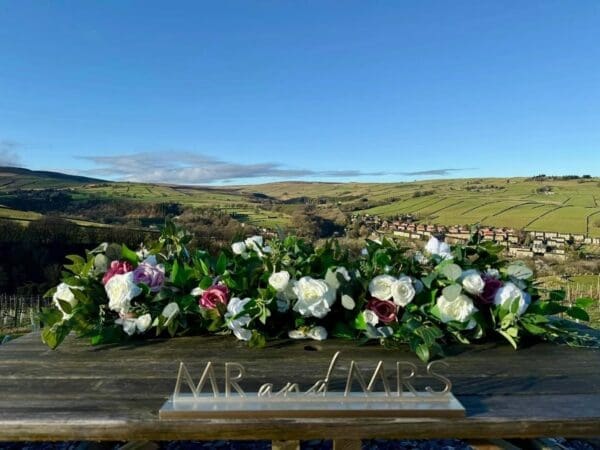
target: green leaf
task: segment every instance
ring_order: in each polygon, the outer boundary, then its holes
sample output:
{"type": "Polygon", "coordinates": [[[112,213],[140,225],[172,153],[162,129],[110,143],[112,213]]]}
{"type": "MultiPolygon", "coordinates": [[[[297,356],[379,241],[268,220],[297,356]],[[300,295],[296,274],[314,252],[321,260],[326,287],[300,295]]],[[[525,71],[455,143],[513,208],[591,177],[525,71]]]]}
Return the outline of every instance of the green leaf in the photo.
{"type": "Polygon", "coordinates": [[[510,334],[503,330],[496,330],[503,336],[504,336],[513,347],[516,350],[518,347],[517,343],[513,337],[510,334]]]}
{"type": "Polygon", "coordinates": [[[430,274],[422,278],[421,279],[422,282],[427,289],[431,289],[431,286],[433,282],[436,278],[436,274],[434,273],[430,273],[430,274]]]}
{"type": "Polygon", "coordinates": [[[522,321],[521,323],[523,327],[527,331],[531,334],[534,335],[543,335],[545,334],[547,330],[546,329],[532,323],[526,321],[522,321]]]}
{"type": "Polygon", "coordinates": [[[58,299],[58,301],[60,305],[60,307],[65,314],[72,314],[72,308],[71,304],[65,301],[58,299]]]}
{"type": "Polygon", "coordinates": [[[442,336],[443,334],[440,329],[434,326],[421,326],[415,330],[415,334],[422,338],[423,341],[427,347],[431,347],[435,343],[436,339],[442,336]]]}
{"type": "Polygon", "coordinates": [[[563,290],[554,290],[549,292],[549,299],[550,301],[561,302],[565,300],[566,296],[566,292],[563,290]]]}
{"type": "Polygon", "coordinates": [[[46,307],[48,308],[43,308],[39,315],[40,321],[45,327],[51,327],[55,324],[61,322],[63,319],[63,315],[61,311],[54,307],[46,307]]]}
{"type": "Polygon", "coordinates": [[[572,306],[574,307],[571,307],[566,310],[566,314],[570,316],[572,318],[585,321],[589,321],[590,319],[589,315],[588,314],[585,310],[580,308],[576,306],[572,306]]]}
{"type": "Polygon", "coordinates": [[[588,297],[582,297],[575,300],[575,306],[580,307],[578,308],[586,309],[594,305],[597,301],[592,298],[588,297]]]}
{"type": "Polygon", "coordinates": [[[224,252],[221,252],[216,263],[216,267],[215,268],[216,272],[218,275],[222,275],[225,271],[227,266],[227,257],[224,252]]]}
{"type": "Polygon", "coordinates": [[[337,322],[334,326],[332,332],[332,336],[340,338],[348,339],[352,339],[356,337],[356,332],[347,324],[343,322],[337,322]]]}
{"type": "Polygon", "coordinates": [[[354,323],[355,328],[359,330],[365,330],[367,329],[367,325],[363,314],[359,313],[356,317],[354,323]]]}
{"type": "Polygon", "coordinates": [[[131,263],[135,265],[137,265],[139,261],[138,256],[134,251],[130,249],[124,244],[122,244],[121,249],[121,257],[122,259],[131,263]]]}
{"type": "Polygon", "coordinates": [[[566,311],[568,308],[556,302],[550,301],[539,301],[531,304],[526,312],[536,314],[540,314],[545,316],[558,314],[566,311]]]}
{"type": "Polygon", "coordinates": [[[96,345],[112,343],[117,343],[122,339],[123,333],[121,327],[108,327],[102,329],[99,333],[91,337],[91,345],[96,345]]]}
{"type": "Polygon", "coordinates": [[[47,344],[51,349],[57,348],[63,341],[70,331],[70,326],[66,324],[61,325],[55,325],[51,327],[45,327],[42,333],[42,338],[43,342],[47,344]]]}
{"type": "Polygon", "coordinates": [[[262,348],[266,346],[266,339],[264,335],[253,329],[252,334],[252,335],[248,343],[249,347],[252,348],[262,348]]]}
{"type": "Polygon", "coordinates": [[[211,277],[207,276],[204,276],[200,282],[199,287],[204,290],[208,289],[209,288],[213,285],[213,280],[211,277]]]}
{"type": "Polygon", "coordinates": [[[424,343],[417,345],[417,346],[415,350],[416,355],[424,362],[428,362],[430,358],[430,352],[429,347],[425,344],[424,343]]]}
{"type": "Polygon", "coordinates": [[[201,313],[203,317],[208,323],[206,327],[208,331],[213,332],[218,331],[222,326],[224,322],[217,309],[201,309],[201,313]]]}

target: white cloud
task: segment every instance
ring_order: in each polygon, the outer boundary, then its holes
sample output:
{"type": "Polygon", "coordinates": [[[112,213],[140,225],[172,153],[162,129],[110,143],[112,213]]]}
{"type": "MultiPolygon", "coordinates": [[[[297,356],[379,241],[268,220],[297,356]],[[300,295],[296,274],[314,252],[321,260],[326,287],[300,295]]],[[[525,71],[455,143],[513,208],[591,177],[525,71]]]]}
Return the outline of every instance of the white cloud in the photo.
{"type": "Polygon", "coordinates": [[[171,152],[144,152],[112,156],[92,156],[78,157],[92,162],[97,167],[84,171],[87,176],[104,177],[126,181],[149,182],[177,184],[207,184],[219,182],[232,182],[237,180],[260,179],[316,179],[378,177],[389,175],[408,176],[445,176],[455,171],[466,170],[454,168],[434,169],[412,172],[375,171],[371,172],[344,169],[319,171],[301,168],[288,168],[281,164],[272,162],[247,164],[224,161],[208,155],[178,151],[171,152]]]}
{"type": "Polygon", "coordinates": [[[19,166],[21,161],[20,156],[17,151],[19,147],[19,143],[14,141],[3,139],[5,140],[0,140],[0,166],[19,166]]]}
{"type": "Polygon", "coordinates": [[[376,176],[383,175],[383,172],[363,172],[355,170],[325,171],[316,171],[308,169],[298,169],[286,168],[282,165],[277,163],[265,163],[247,164],[228,162],[209,156],[187,152],[177,152],[163,153],[144,152],[132,154],[115,156],[97,156],[83,157],[99,167],[86,171],[90,175],[102,177],[115,177],[120,180],[182,184],[201,184],[230,181],[243,179],[262,178],[299,179],[315,177],[328,178],[376,176]]]}

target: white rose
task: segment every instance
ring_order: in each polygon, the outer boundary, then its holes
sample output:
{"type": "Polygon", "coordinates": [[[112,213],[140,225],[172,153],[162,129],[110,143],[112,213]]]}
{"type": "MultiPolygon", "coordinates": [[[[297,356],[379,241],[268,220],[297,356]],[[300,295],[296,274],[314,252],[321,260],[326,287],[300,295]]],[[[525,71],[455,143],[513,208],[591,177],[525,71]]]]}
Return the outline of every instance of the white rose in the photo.
{"type": "Polygon", "coordinates": [[[350,281],[350,275],[345,267],[337,267],[334,272],[330,267],[327,271],[325,278],[326,283],[334,289],[338,289],[340,286],[340,282],[338,279],[337,274],[340,273],[345,281],[350,281]]]}
{"type": "Polygon", "coordinates": [[[437,300],[437,306],[440,312],[442,322],[447,323],[453,321],[464,323],[469,323],[469,328],[473,328],[476,324],[474,320],[472,320],[472,316],[477,310],[472,301],[469,297],[463,294],[459,294],[454,301],[449,301],[442,295],[437,300]]]}
{"type": "Polygon", "coordinates": [[[109,303],[108,305],[111,310],[121,313],[125,313],[129,312],[131,300],[142,292],[142,289],[133,282],[133,271],[125,274],[114,275],[105,285],[105,290],[109,299],[109,303]]]}
{"type": "Polygon", "coordinates": [[[366,323],[371,325],[374,326],[378,324],[379,323],[379,319],[377,315],[373,311],[369,310],[365,310],[362,314],[364,319],[366,323]]]}
{"type": "Polygon", "coordinates": [[[397,279],[390,275],[379,275],[372,279],[369,285],[369,291],[372,296],[380,300],[390,300],[392,297],[392,286],[396,283],[397,279]]]}
{"type": "Polygon", "coordinates": [[[315,326],[308,331],[307,336],[309,338],[315,340],[321,341],[327,339],[328,334],[326,329],[324,327],[320,326],[315,326]]]}
{"type": "Polygon", "coordinates": [[[331,305],[335,302],[335,290],[330,287],[324,280],[319,280],[306,276],[295,283],[293,289],[297,299],[293,309],[305,317],[312,317],[321,318],[325,317],[330,310],[331,305]]]}
{"type": "Polygon", "coordinates": [[[290,276],[289,272],[282,270],[284,271],[276,272],[270,275],[268,282],[276,291],[281,292],[285,290],[289,284],[290,276]]]}
{"type": "Polygon", "coordinates": [[[252,336],[252,332],[248,329],[239,327],[232,330],[234,335],[235,335],[238,340],[246,341],[250,340],[252,336]]]}
{"type": "Polygon", "coordinates": [[[62,312],[63,316],[63,320],[67,320],[72,317],[72,314],[67,314],[62,308],[60,304],[59,300],[63,301],[69,304],[71,308],[75,307],[78,303],[78,301],[75,297],[71,289],[77,289],[70,286],[65,283],[60,283],[57,287],[55,292],[53,296],[53,302],[58,309],[62,312]]]}
{"type": "Polygon", "coordinates": [[[508,282],[497,291],[494,300],[494,304],[500,306],[500,305],[510,310],[514,301],[518,301],[519,307],[516,313],[518,315],[522,315],[526,310],[531,302],[531,298],[529,294],[523,291],[513,283],[508,282]]]}
{"type": "Polygon", "coordinates": [[[122,325],[125,333],[131,336],[137,331],[138,333],[142,333],[148,329],[152,321],[150,314],[145,314],[137,318],[120,318],[114,321],[118,324],[122,325]]]}
{"type": "Polygon", "coordinates": [[[141,316],[136,319],[136,327],[139,333],[141,333],[145,331],[149,328],[152,321],[151,315],[149,313],[141,316]]]}
{"type": "Polygon", "coordinates": [[[263,237],[258,235],[256,235],[246,239],[244,242],[247,248],[258,252],[262,250],[263,244],[263,237]]]}
{"type": "Polygon", "coordinates": [[[239,255],[243,255],[246,251],[246,246],[244,242],[236,242],[231,245],[231,246],[233,253],[239,255]]]}
{"type": "Polygon", "coordinates": [[[447,243],[439,241],[437,238],[432,236],[426,244],[425,249],[428,252],[432,255],[436,255],[441,257],[444,259],[451,259],[452,257],[450,246],[447,243]]]}
{"type": "Polygon", "coordinates": [[[179,305],[175,302],[171,302],[165,306],[161,314],[166,320],[164,324],[164,325],[168,325],[180,312],[180,310],[179,305]]]}
{"type": "Polygon", "coordinates": [[[475,270],[468,270],[463,272],[461,279],[462,285],[465,290],[469,293],[474,295],[478,295],[482,293],[485,287],[485,283],[480,274],[475,270]]]}
{"type": "Polygon", "coordinates": [[[391,291],[394,303],[399,306],[404,307],[412,301],[415,296],[416,292],[413,286],[411,278],[407,276],[403,276],[394,282],[391,288],[391,291]]]}
{"type": "Polygon", "coordinates": [[[298,340],[299,339],[306,339],[306,332],[303,330],[300,329],[296,330],[291,330],[288,332],[288,336],[289,338],[298,340]]]}
{"type": "Polygon", "coordinates": [[[242,313],[247,303],[252,300],[249,298],[242,299],[235,297],[228,302],[227,311],[224,316],[228,327],[239,340],[247,341],[252,337],[252,332],[244,327],[248,325],[251,320],[250,316],[246,314],[243,315],[234,319],[237,316],[242,313]]]}
{"type": "Polygon", "coordinates": [[[305,327],[295,330],[290,330],[288,333],[288,337],[292,339],[310,339],[317,340],[321,341],[326,339],[328,335],[327,331],[324,327],[320,326],[316,326],[309,329],[305,327]]]}

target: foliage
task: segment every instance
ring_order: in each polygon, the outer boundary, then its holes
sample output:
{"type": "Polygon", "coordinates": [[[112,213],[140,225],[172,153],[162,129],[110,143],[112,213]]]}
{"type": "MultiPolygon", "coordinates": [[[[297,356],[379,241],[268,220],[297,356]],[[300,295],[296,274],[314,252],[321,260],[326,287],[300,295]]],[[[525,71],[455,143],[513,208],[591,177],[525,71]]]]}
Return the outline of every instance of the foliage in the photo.
{"type": "Polygon", "coordinates": [[[328,241],[318,247],[296,236],[282,236],[266,244],[258,235],[236,243],[214,256],[203,250],[189,251],[187,246],[193,236],[168,221],[158,241],[135,252],[125,245],[104,244],[82,256],[71,255],[62,275],[62,283],[48,292],[54,306],[43,311],[43,340],[53,349],[72,331],[96,344],[118,342],[151,336],[219,333],[230,333],[254,346],[263,346],[267,339],[285,337],[323,339],[329,336],[360,341],[377,340],[387,347],[407,345],[424,361],[443,354],[444,347],[453,341],[467,344],[485,339],[503,338],[516,348],[525,340],[542,339],[580,345],[586,342],[585,336],[567,322],[555,319],[556,314],[563,313],[575,319],[586,320],[590,299],[582,298],[569,307],[562,306],[563,290],[544,291],[538,288],[527,265],[501,260],[501,248],[489,242],[480,242],[476,236],[465,246],[450,247],[434,239],[426,247],[426,255],[403,247],[391,240],[367,241],[361,255],[356,257],[336,241],[328,241]]]}

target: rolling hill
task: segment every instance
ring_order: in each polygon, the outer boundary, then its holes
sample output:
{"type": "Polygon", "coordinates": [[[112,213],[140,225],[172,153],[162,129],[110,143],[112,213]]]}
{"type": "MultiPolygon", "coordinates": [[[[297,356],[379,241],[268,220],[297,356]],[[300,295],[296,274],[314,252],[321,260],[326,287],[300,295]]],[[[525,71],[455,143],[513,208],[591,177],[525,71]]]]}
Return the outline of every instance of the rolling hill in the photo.
{"type": "Polygon", "coordinates": [[[32,220],[44,211],[15,206],[15,198],[42,192],[62,191],[67,192],[72,202],[81,202],[82,208],[91,201],[125,201],[134,204],[178,204],[185,208],[214,208],[227,212],[242,221],[256,225],[269,227],[290,225],[293,213],[307,203],[313,203],[320,214],[365,214],[393,217],[402,214],[411,214],[422,222],[448,225],[480,223],[486,225],[532,230],[568,232],[600,237],[600,180],[596,178],[558,179],[549,177],[434,180],[399,183],[353,183],[285,182],[255,185],[216,187],[166,185],[106,181],[51,172],[39,172],[2,166],[0,170],[0,217],[18,220],[32,220]]]}

